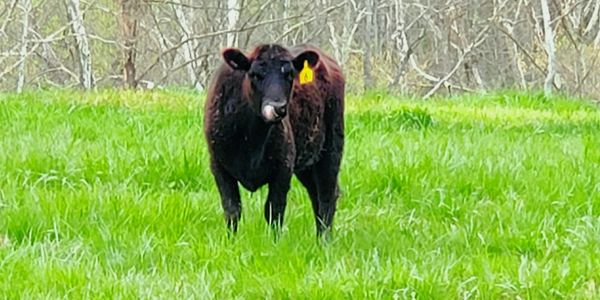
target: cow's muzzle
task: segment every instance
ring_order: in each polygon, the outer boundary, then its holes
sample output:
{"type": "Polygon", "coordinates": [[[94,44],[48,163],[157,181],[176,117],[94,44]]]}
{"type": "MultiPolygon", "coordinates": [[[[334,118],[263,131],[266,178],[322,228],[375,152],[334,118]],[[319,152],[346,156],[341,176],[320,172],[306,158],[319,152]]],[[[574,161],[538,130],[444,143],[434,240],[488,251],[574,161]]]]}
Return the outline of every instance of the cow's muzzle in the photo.
{"type": "Polygon", "coordinates": [[[265,102],[262,106],[261,112],[264,119],[268,122],[275,122],[279,121],[285,117],[287,113],[287,103],[281,103],[269,101],[265,101],[265,102]]]}

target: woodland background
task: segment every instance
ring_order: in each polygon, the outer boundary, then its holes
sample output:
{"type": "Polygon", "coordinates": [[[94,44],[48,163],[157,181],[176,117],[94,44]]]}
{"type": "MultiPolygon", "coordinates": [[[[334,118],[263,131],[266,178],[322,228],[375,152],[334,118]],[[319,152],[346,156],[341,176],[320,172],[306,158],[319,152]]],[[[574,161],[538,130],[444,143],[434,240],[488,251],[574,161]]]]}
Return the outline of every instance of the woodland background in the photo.
{"type": "Polygon", "coordinates": [[[157,88],[171,86],[190,87],[202,91],[219,61],[222,47],[233,46],[246,50],[259,43],[272,42],[287,45],[309,42],[323,48],[342,64],[347,76],[349,90],[389,89],[395,92],[419,95],[426,98],[438,93],[508,89],[541,90],[600,99],[600,0],[318,0],[314,1],[198,0],[4,0],[0,2],[0,91],[21,91],[25,89],[80,87],[87,89],[98,87],[157,88]]]}

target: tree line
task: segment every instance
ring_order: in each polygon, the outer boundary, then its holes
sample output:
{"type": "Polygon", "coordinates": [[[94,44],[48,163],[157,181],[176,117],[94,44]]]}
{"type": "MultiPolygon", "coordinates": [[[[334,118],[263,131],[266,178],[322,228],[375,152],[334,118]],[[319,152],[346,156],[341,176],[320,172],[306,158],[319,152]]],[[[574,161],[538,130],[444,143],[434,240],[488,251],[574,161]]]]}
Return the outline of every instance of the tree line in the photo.
{"type": "Polygon", "coordinates": [[[4,0],[0,5],[0,91],[58,87],[79,87],[87,89],[98,87],[153,88],[181,86],[204,90],[220,59],[220,50],[225,47],[238,47],[247,51],[254,45],[265,42],[289,45],[304,43],[314,44],[332,55],[344,68],[350,90],[386,89],[428,97],[440,93],[505,89],[544,90],[548,93],[561,92],[600,99],[600,0],[317,0],[313,1],[265,0],[4,0]]]}

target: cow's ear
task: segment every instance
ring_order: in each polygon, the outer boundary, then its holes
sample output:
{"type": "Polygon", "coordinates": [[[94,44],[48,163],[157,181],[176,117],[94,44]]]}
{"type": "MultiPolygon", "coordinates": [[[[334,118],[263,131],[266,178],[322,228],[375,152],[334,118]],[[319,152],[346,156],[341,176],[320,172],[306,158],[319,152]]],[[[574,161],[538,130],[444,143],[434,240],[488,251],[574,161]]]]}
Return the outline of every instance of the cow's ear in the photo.
{"type": "Polygon", "coordinates": [[[301,71],[302,70],[304,66],[304,62],[306,61],[311,68],[315,66],[318,63],[319,59],[319,54],[314,51],[309,50],[301,53],[295,57],[292,61],[294,67],[297,71],[301,71]]]}
{"type": "Polygon", "coordinates": [[[248,71],[250,69],[251,63],[249,59],[239,50],[234,48],[227,48],[222,51],[222,56],[225,62],[232,68],[236,70],[248,71]]]}

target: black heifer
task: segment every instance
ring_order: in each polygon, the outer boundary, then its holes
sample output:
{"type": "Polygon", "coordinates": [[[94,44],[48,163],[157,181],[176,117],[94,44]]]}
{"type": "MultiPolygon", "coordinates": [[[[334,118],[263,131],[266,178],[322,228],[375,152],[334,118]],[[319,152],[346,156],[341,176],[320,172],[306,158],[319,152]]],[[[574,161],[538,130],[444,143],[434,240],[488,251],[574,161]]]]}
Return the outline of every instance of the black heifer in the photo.
{"type": "Polygon", "coordinates": [[[345,81],[340,68],[334,60],[312,46],[300,46],[288,49],[278,45],[260,45],[247,55],[236,49],[226,48],[222,53],[225,63],[217,70],[207,96],[204,128],[211,159],[211,169],[218,186],[228,228],[235,232],[241,215],[241,204],[238,183],[253,192],[267,183],[269,189],[264,213],[268,224],[279,226],[283,223],[287,195],[293,173],[306,188],[312,201],[318,236],[330,228],[334,217],[339,190],[338,177],[344,142],[344,122],[343,118],[345,81]],[[306,66],[314,72],[313,81],[300,83],[298,74],[306,66]]]}

